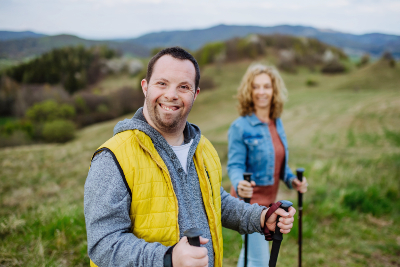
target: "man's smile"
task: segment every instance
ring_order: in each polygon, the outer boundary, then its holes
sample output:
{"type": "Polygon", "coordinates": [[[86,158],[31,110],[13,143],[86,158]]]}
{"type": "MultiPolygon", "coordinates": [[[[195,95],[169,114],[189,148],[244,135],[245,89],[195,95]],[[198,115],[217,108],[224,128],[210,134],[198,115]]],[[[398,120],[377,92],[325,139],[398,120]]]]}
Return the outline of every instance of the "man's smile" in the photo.
{"type": "Polygon", "coordinates": [[[168,106],[161,103],[158,105],[164,109],[164,110],[171,111],[175,111],[179,109],[179,106],[168,106]]]}

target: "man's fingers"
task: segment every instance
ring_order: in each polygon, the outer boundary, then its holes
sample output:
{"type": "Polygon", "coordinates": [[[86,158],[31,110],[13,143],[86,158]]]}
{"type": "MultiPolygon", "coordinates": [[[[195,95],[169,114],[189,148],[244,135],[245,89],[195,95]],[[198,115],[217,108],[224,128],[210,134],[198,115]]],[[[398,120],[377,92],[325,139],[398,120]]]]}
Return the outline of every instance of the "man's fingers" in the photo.
{"type": "Polygon", "coordinates": [[[204,244],[203,245],[209,242],[209,239],[205,238],[200,236],[200,244],[204,244]]]}
{"type": "Polygon", "coordinates": [[[293,222],[291,223],[285,224],[281,222],[279,222],[278,225],[279,228],[285,230],[290,230],[293,226],[293,222]]]}
{"type": "MultiPolygon", "coordinates": [[[[173,266],[197,266],[201,267],[208,266],[208,253],[207,248],[203,247],[198,247],[190,245],[186,236],[184,236],[173,249],[172,260],[173,266]]],[[[206,238],[200,237],[200,243],[205,244],[210,241],[206,238]]]]}
{"type": "Polygon", "coordinates": [[[197,259],[201,259],[205,257],[207,257],[207,248],[203,247],[197,247],[191,246],[192,250],[193,248],[194,253],[191,254],[192,258],[197,259]]]}
{"type": "MultiPolygon", "coordinates": [[[[284,226],[290,225],[294,222],[294,218],[293,217],[287,218],[283,218],[282,216],[279,220],[278,226],[281,225],[286,225],[284,226]]],[[[287,229],[289,228],[283,227],[281,228],[287,229]]]]}
{"type": "Polygon", "coordinates": [[[289,210],[289,216],[292,217],[295,215],[296,211],[296,209],[291,206],[291,208],[290,206],[288,212],[289,210]]]}
{"type": "Polygon", "coordinates": [[[204,256],[206,257],[199,259],[195,259],[195,261],[184,266],[204,267],[207,267],[208,266],[208,262],[209,260],[208,256],[204,256]]]}
{"type": "Polygon", "coordinates": [[[286,217],[290,215],[290,214],[291,213],[287,212],[281,208],[278,208],[274,213],[282,217],[286,217]]]}
{"type": "Polygon", "coordinates": [[[280,228],[280,232],[284,234],[287,234],[291,231],[291,227],[290,229],[284,229],[280,228]]]}

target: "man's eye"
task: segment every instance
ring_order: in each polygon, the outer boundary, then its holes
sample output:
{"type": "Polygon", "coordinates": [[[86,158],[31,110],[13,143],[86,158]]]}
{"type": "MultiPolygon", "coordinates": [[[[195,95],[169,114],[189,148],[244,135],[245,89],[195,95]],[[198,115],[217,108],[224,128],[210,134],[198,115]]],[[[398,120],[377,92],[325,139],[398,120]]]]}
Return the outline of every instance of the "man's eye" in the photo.
{"type": "Polygon", "coordinates": [[[186,90],[190,89],[189,86],[185,85],[182,85],[181,87],[182,89],[186,89],[186,90]]]}
{"type": "Polygon", "coordinates": [[[158,82],[160,83],[158,84],[163,86],[167,84],[163,82],[158,82]]]}

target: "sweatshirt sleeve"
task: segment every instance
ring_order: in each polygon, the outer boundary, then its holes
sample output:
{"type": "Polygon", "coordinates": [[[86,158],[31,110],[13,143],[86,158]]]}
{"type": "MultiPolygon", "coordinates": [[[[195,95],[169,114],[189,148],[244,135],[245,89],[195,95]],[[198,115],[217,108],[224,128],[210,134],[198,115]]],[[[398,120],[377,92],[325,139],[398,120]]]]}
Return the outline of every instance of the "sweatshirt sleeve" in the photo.
{"type": "Polygon", "coordinates": [[[88,254],[90,259],[98,266],[146,266],[163,267],[163,257],[168,248],[159,243],[150,243],[138,238],[130,232],[131,224],[129,213],[131,202],[131,197],[111,153],[103,151],[92,160],[91,166],[86,180],[84,194],[84,212],[87,232],[88,254]]]}
{"type": "Polygon", "coordinates": [[[228,193],[221,187],[220,191],[221,195],[221,218],[223,227],[238,231],[241,234],[250,234],[256,232],[262,233],[260,222],[261,213],[266,207],[255,204],[251,205],[232,196],[228,193]]]}

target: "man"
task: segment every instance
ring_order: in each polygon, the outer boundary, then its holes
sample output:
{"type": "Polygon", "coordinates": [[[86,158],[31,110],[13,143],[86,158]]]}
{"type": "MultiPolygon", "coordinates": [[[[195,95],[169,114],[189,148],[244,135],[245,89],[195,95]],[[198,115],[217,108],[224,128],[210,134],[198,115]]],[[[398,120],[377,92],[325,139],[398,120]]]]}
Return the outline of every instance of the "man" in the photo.
{"type": "Polygon", "coordinates": [[[222,226],[239,231],[241,234],[257,232],[262,233],[262,226],[274,231],[277,214],[282,216],[279,225],[284,233],[288,233],[292,227],[295,209],[291,208],[288,213],[279,208],[264,224],[267,208],[256,205],[249,205],[230,196],[221,186],[221,166],[217,153],[209,141],[202,135],[198,127],[187,122],[188,115],[200,91],[199,85],[200,73],[197,61],[182,48],[174,47],[162,50],[149,61],[146,79],[141,80],[145,101],[143,108],[138,110],[132,119],[119,122],[114,129],[114,136],[99,148],[94,155],[86,182],[84,198],[85,216],[88,240],[88,252],[92,266],[172,266],[222,266],[222,226]],[[196,227],[204,231],[201,240],[202,247],[189,246],[187,238],[182,235],[186,230],[196,227]]]}

